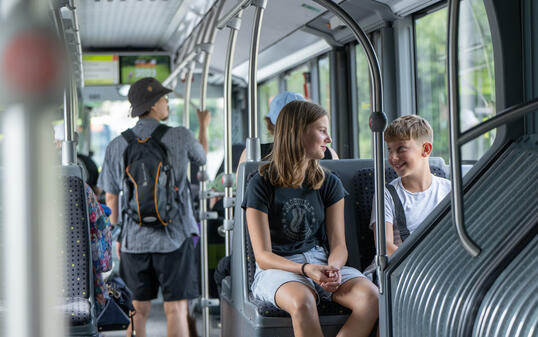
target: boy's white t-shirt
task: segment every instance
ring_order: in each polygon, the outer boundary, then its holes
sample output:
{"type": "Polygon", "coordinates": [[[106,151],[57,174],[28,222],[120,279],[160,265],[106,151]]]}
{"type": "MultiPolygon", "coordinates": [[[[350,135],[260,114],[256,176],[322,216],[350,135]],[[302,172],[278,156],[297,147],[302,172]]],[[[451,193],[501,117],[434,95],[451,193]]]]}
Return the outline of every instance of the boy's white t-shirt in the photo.
{"type": "MultiPolygon", "coordinates": [[[[428,189],[422,192],[409,192],[403,187],[400,176],[389,184],[394,186],[401,201],[404,211],[409,232],[412,233],[444,198],[451,191],[451,184],[449,180],[432,175],[432,183],[428,189]]],[[[401,243],[401,239],[399,235],[398,225],[396,222],[396,214],[392,197],[389,191],[385,187],[384,191],[385,207],[385,221],[393,224],[394,236],[394,243],[399,246],[401,243]]],[[[374,197],[370,225],[371,230],[375,221],[375,197],[374,197]]]]}

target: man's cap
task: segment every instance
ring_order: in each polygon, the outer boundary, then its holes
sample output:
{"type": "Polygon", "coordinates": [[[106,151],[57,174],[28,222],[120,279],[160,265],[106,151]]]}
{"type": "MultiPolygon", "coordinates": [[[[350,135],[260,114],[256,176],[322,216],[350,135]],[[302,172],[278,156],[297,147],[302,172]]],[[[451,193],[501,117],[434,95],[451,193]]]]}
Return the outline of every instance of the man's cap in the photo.
{"type": "Polygon", "coordinates": [[[128,99],[131,104],[131,114],[133,118],[141,115],[150,110],[151,107],[163,96],[173,91],[172,90],[163,86],[157,79],[151,77],[147,77],[139,80],[133,84],[131,86],[128,93],[128,99]]]}
{"type": "Polygon", "coordinates": [[[279,114],[283,107],[290,102],[297,100],[301,101],[305,101],[305,98],[301,94],[292,92],[285,91],[279,94],[273,98],[270,104],[269,111],[267,115],[271,121],[273,125],[275,125],[279,114]]]}

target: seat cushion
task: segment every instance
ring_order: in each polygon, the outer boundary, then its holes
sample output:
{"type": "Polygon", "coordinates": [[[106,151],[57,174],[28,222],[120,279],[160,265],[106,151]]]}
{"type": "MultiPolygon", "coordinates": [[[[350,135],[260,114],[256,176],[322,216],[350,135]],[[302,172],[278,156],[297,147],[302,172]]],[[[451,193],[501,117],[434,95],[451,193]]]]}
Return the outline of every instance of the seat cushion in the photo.
{"type": "MultiPolygon", "coordinates": [[[[288,317],[290,316],[287,312],[276,307],[272,303],[259,300],[253,297],[253,296],[250,292],[249,297],[249,301],[254,304],[257,308],[257,312],[262,316],[267,317],[288,317]]],[[[350,310],[338,304],[338,303],[321,300],[317,307],[318,307],[318,314],[323,316],[324,315],[340,315],[349,314],[352,312],[350,310]]]]}
{"type": "Polygon", "coordinates": [[[85,298],[77,297],[69,297],[65,299],[65,303],[62,307],[62,310],[65,314],[67,319],[71,325],[84,325],[90,323],[91,319],[91,309],[89,300],[85,298]]]}

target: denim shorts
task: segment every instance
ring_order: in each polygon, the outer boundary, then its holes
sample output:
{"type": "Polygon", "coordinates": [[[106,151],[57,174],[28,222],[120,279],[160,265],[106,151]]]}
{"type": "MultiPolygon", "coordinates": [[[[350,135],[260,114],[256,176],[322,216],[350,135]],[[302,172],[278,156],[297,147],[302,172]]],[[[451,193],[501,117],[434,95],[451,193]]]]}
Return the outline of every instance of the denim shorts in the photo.
{"type": "MultiPolygon", "coordinates": [[[[275,296],[278,289],[284,284],[290,282],[299,282],[313,289],[317,294],[317,303],[321,299],[332,301],[332,293],[325,290],[309,278],[299,274],[277,269],[272,269],[262,270],[256,263],[256,270],[253,282],[251,288],[254,297],[260,300],[269,302],[278,307],[275,300],[275,296]]],[[[283,257],[300,264],[306,263],[313,264],[327,265],[328,259],[327,251],[322,246],[316,246],[306,252],[283,257]]],[[[365,277],[361,272],[351,267],[345,266],[340,269],[342,284],[353,278],[361,277],[365,277]]]]}

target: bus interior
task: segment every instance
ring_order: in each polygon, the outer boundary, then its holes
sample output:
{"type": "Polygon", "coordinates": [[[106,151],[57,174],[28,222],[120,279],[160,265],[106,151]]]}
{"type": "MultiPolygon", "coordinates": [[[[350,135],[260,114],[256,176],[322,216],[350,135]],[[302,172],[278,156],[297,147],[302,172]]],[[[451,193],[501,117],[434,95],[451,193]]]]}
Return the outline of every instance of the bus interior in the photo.
{"type": "MultiPolygon", "coordinates": [[[[362,271],[375,259],[379,291],[379,336],[434,337],[530,337],[538,334],[538,0],[48,0],[0,0],[0,148],[0,238],[0,336],[125,336],[125,330],[98,332],[95,314],[87,216],[77,207],[86,200],[66,197],[67,192],[78,191],[89,174],[88,164],[77,158],[77,153],[91,158],[100,172],[108,143],[135,124],[127,97],[130,85],[142,77],[154,77],[173,90],[169,97],[169,126],[184,126],[197,135],[200,129],[195,110],[210,110],[208,165],[191,168],[190,177],[200,229],[200,298],[189,302],[189,313],[195,320],[197,335],[205,337],[294,336],[290,315],[269,303],[255,299],[250,289],[256,265],[241,204],[249,176],[261,166],[260,145],[273,141],[264,124],[271,100],[281,91],[297,92],[329,112],[332,146],[341,160],[321,160],[322,166],[338,175],[349,193],[345,201],[345,231],[349,265],[362,271]],[[376,219],[384,224],[383,187],[397,176],[388,163],[382,130],[394,119],[411,113],[424,117],[434,129],[434,149],[429,163],[433,173],[451,180],[452,191],[389,259],[386,254],[384,229],[376,233],[377,245],[369,223],[373,200],[377,200],[376,219]],[[217,287],[213,277],[218,263],[224,256],[230,256],[230,272],[217,287]],[[223,191],[210,190],[210,182],[222,172],[223,191]],[[62,134],[60,149],[54,147],[54,129],[62,134]],[[222,198],[218,213],[208,201],[214,197],[222,198]],[[246,162],[237,166],[238,155],[245,149],[246,162]]],[[[350,312],[345,308],[323,300],[317,307],[324,336],[336,336],[350,312]]],[[[158,337],[167,335],[161,296],[153,302],[146,334],[158,337]]],[[[117,273],[119,261],[115,256],[113,273],[117,273]]]]}

